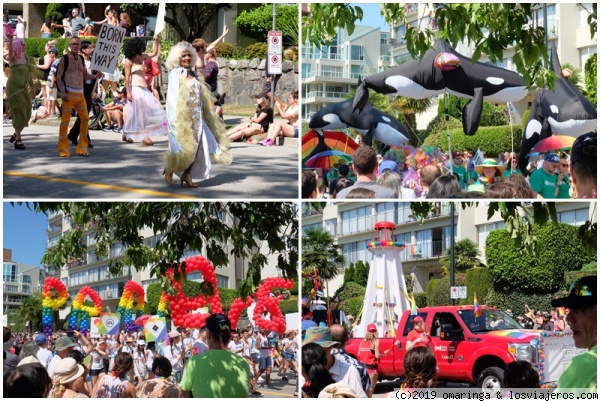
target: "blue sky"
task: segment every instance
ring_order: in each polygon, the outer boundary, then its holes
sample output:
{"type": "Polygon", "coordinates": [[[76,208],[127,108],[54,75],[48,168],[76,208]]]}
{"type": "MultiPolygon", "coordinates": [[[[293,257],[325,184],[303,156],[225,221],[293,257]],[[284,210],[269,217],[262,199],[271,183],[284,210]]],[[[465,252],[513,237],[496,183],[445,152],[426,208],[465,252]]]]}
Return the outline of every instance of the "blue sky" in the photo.
{"type": "Polygon", "coordinates": [[[357,21],[356,23],[357,25],[370,26],[376,28],[381,28],[385,32],[389,32],[389,25],[385,21],[384,17],[380,15],[380,7],[379,3],[352,3],[353,6],[360,6],[363,11],[363,17],[362,21],[357,21]]]}
{"type": "Polygon", "coordinates": [[[33,211],[27,208],[25,204],[12,206],[9,202],[4,202],[3,207],[3,248],[12,249],[12,257],[13,261],[35,266],[41,266],[41,259],[45,251],[47,240],[46,232],[47,224],[47,217],[42,213],[37,214],[33,211]]]}

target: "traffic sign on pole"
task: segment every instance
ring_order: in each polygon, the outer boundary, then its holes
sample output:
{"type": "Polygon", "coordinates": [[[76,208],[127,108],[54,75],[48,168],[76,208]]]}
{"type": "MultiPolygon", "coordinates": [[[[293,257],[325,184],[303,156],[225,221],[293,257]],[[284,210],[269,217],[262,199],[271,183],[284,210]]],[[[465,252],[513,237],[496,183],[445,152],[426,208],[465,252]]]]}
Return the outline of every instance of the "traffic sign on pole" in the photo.
{"type": "Polygon", "coordinates": [[[282,74],[282,31],[269,31],[268,36],[268,70],[270,74],[282,74]]]}

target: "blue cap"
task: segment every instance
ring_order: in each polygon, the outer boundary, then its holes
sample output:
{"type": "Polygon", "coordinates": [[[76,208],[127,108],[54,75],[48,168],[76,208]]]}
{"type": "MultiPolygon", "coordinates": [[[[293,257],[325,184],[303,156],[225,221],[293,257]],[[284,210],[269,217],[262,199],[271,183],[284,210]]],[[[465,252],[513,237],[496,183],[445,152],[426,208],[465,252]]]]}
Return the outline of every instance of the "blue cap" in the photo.
{"type": "Polygon", "coordinates": [[[396,162],[391,160],[387,160],[382,162],[379,166],[379,171],[378,169],[379,174],[381,174],[386,170],[390,170],[393,172],[397,173],[399,172],[398,167],[396,162]]]}
{"type": "Polygon", "coordinates": [[[39,334],[35,336],[35,341],[38,345],[42,345],[46,343],[47,343],[47,337],[43,334],[39,334]]]}
{"type": "Polygon", "coordinates": [[[549,153],[551,154],[546,155],[544,159],[544,161],[546,161],[556,163],[560,163],[560,160],[558,155],[554,153],[549,153]]]}

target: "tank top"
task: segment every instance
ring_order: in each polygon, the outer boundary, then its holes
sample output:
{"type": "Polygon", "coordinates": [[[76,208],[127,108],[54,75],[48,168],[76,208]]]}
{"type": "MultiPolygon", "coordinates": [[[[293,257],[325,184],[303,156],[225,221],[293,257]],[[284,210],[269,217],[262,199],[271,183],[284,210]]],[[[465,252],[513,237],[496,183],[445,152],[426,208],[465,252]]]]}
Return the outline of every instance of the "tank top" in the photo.
{"type": "Polygon", "coordinates": [[[363,362],[369,366],[377,365],[377,361],[374,352],[371,348],[371,343],[367,341],[363,340],[360,343],[358,353],[358,360],[363,362]]]}
{"type": "Polygon", "coordinates": [[[133,64],[131,70],[131,83],[132,87],[134,86],[146,88],[147,84],[145,79],[145,75],[146,67],[144,64],[133,64]]]}
{"type": "Polygon", "coordinates": [[[109,375],[104,375],[102,378],[95,396],[95,398],[124,398],[126,384],[129,382],[123,378],[115,378],[109,375]]]}

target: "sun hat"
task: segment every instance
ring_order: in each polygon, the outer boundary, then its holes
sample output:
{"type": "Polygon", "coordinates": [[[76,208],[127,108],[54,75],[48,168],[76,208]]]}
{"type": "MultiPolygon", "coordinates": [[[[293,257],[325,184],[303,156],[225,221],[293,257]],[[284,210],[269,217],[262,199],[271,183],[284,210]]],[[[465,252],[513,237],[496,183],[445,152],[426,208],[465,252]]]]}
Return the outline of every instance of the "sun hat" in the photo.
{"type": "Polygon", "coordinates": [[[497,161],[492,159],[486,159],[482,164],[475,166],[475,170],[479,175],[483,175],[483,169],[486,167],[494,167],[499,170],[501,176],[503,174],[505,170],[504,166],[502,166],[498,165],[497,161]]]}
{"type": "Polygon", "coordinates": [[[378,170],[379,174],[381,174],[386,170],[390,170],[393,172],[397,173],[399,172],[398,167],[396,162],[391,160],[387,160],[382,162],[379,166],[378,170]]]}
{"type": "Polygon", "coordinates": [[[62,351],[66,349],[74,347],[76,344],[68,337],[61,337],[56,340],[54,348],[57,351],[62,351]]]}
{"type": "Polygon", "coordinates": [[[570,286],[567,297],[557,298],[551,301],[551,305],[554,307],[564,307],[572,309],[583,309],[597,304],[597,276],[587,276],[580,279],[570,286]]]}
{"type": "Polygon", "coordinates": [[[560,159],[558,155],[555,153],[550,153],[544,157],[544,161],[546,161],[554,163],[560,163],[560,159]]]}
{"type": "Polygon", "coordinates": [[[175,338],[181,336],[181,332],[180,334],[179,331],[175,330],[171,330],[169,333],[169,338],[175,338]]]}
{"type": "Polygon", "coordinates": [[[371,333],[373,333],[377,332],[377,328],[375,324],[372,323],[367,325],[367,331],[371,333]]]}
{"type": "Polygon", "coordinates": [[[57,365],[54,370],[54,381],[58,380],[58,384],[66,384],[71,382],[83,375],[84,371],[84,367],[78,364],[73,358],[68,357],[62,359],[57,365]]]}
{"type": "Polygon", "coordinates": [[[529,311],[531,312],[528,312],[524,315],[528,318],[532,320],[535,320],[535,314],[534,316],[533,312],[529,311]]]}
{"type": "Polygon", "coordinates": [[[43,345],[47,343],[47,337],[43,334],[39,334],[35,336],[35,341],[39,346],[43,345]]]}
{"type": "Polygon", "coordinates": [[[339,382],[340,383],[334,383],[327,386],[318,394],[318,398],[358,398],[355,392],[347,384],[339,382]]]}
{"type": "Polygon", "coordinates": [[[319,344],[324,348],[329,348],[335,345],[339,345],[340,342],[331,340],[331,335],[329,327],[310,327],[306,332],[304,340],[304,344],[313,343],[319,344]]]}
{"type": "Polygon", "coordinates": [[[32,356],[27,356],[20,361],[17,366],[21,366],[27,364],[38,363],[42,365],[43,367],[43,365],[36,357],[32,356]]]}

